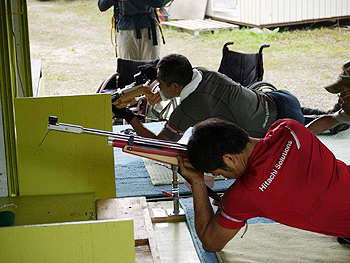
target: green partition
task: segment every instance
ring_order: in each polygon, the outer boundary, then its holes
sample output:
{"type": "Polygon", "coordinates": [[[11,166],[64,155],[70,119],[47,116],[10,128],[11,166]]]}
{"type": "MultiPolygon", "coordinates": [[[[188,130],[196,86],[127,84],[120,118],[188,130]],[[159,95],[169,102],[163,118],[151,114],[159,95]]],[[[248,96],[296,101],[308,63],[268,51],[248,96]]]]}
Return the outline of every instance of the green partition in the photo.
{"type": "Polygon", "coordinates": [[[95,262],[112,263],[128,263],[135,262],[135,243],[133,233],[133,224],[132,220],[123,221],[111,220],[99,220],[95,221],[69,223],[7,227],[0,228],[1,243],[0,250],[0,262],[4,263],[23,262],[78,263],[91,263],[95,262]]]}
{"type": "Polygon", "coordinates": [[[21,98],[15,99],[15,107],[18,155],[18,175],[20,196],[73,194],[82,193],[95,193],[96,199],[115,198],[115,183],[113,153],[113,148],[107,146],[107,137],[96,136],[85,134],[77,134],[53,131],[50,132],[40,147],[39,145],[45,134],[49,115],[57,116],[59,122],[69,123],[79,125],[84,127],[112,131],[112,118],[110,94],[91,94],[86,95],[27,98],[21,98]]]}
{"type": "Polygon", "coordinates": [[[15,215],[15,220],[14,225],[44,224],[49,223],[55,223],[68,222],[81,221],[96,220],[95,200],[96,200],[94,193],[87,193],[85,194],[53,195],[28,196],[6,197],[0,198],[0,207],[7,206],[3,211],[7,210],[13,212],[15,215]]]}

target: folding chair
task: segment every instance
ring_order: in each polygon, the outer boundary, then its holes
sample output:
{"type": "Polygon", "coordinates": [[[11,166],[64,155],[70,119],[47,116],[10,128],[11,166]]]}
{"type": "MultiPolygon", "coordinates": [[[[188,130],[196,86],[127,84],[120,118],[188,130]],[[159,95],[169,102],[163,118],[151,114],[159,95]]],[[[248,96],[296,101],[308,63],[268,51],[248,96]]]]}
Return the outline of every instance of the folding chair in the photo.
{"type": "Polygon", "coordinates": [[[262,45],[257,53],[247,54],[249,53],[241,53],[234,51],[229,50],[227,46],[235,43],[232,41],[224,43],[223,51],[223,55],[220,66],[218,70],[221,73],[225,74],[233,80],[239,83],[245,87],[248,87],[254,83],[260,81],[262,81],[264,72],[262,52],[264,48],[271,46],[267,44],[262,45]]]}

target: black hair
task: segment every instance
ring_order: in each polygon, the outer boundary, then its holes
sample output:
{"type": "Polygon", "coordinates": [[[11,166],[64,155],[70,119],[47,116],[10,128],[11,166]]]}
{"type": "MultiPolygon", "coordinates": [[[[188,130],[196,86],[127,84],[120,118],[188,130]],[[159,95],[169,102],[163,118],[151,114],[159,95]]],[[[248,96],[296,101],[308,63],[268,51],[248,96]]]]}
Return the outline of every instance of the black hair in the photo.
{"type": "Polygon", "coordinates": [[[191,64],[188,59],[184,56],[179,54],[171,54],[162,58],[157,65],[157,69],[159,69],[161,75],[161,79],[165,82],[168,87],[174,82],[182,86],[185,86],[192,81],[193,69],[191,64]]]}
{"type": "Polygon", "coordinates": [[[215,118],[211,118],[199,123],[193,128],[192,135],[189,140],[187,147],[188,151],[188,157],[191,164],[198,170],[204,172],[212,172],[218,169],[222,169],[227,170],[227,167],[223,160],[223,156],[226,154],[240,154],[246,147],[250,139],[248,133],[233,123],[215,118]]]}

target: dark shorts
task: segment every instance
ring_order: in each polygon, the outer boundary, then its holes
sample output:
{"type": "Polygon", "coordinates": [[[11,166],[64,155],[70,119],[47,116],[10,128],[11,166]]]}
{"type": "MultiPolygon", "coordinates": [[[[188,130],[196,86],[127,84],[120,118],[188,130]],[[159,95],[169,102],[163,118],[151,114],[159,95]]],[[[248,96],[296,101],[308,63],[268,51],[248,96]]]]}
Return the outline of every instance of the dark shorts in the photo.
{"type": "Polygon", "coordinates": [[[300,103],[296,97],[289,92],[285,90],[276,90],[278,91],[267,92],[266,94],[273,100],[276,105],[277,109],[277,119],[279,119],[288,118],[293,119],[304,125],[305,121],[304,117],[302,113],[300,103]]]}

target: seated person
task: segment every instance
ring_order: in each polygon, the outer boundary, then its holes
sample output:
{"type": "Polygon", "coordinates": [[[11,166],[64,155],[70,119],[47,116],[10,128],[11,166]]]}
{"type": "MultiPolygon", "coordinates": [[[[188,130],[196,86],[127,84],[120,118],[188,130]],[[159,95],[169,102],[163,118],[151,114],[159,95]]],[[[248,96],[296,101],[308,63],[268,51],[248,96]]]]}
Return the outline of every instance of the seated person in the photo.
{"type": "Polygon", "coordinates": [[[341,109],[334,113],[329,115],[325,115],[313,121],[306,126],[316,134],[322,133],[337,126],[337,125],[342,124],[350,125],[350,62],[349,62],[343,66],[343,70],[338,77],[336,82],[325,87],[327,91],[335,94],[339,93],[339,98],[338,102],[341,106],[341,109]]]}
{"type": "Polygon", "coordinates": [[[125,110],[114,110],[116,115],[123,118],[132,125],[136,133],[141,136],[166,140],[178,141],[187,129],[208,118],[215,117],[232,122],[246,130],[250,136],[259,137],[263,137],[272,123],[278,119],[285,118],[294,119],[304,125],[304,119],[298,99],[287,91],[281,90],[264,93],[250,90],[240,85],[221,73],[203,68],[193,68],[191,64],[185,56],[177,54],[171,54],[162,58],[157,65],[157,77],[160,84],[160,95],[168,99],[176,97],[180,97],[180,104],[172,113],[168,121],[162,131],[157,135],[145,128],[138,118],[133,115],[132,112],[125,110]]]}
{"type": "Polygon", "coordinates": [[[196,125],[193,130],[187,147],[189,160],[196,170],[184,167],[183,160],[178,157],[181,174],[188,178],[191,183],[194,202],[195,226],[197,234],[206,251],[219,251],[236,235],[240,228],[247,224],[247,220],[254,217],[265,217],[288,226],[332,236],[350,238],[350,166],[341,161],[336,159],[332,152],[320,142],[314,134],[301,124],[291,119],[282,119],[275,122],[270,128],[264,138],[260,139],[252,138],[242,129],[235,124],[217,119],[209,119],[196,125]],[[207,192],[203,177],[203,172],[209,172],[215,175],[222,175],[227,178],[237,179],[225,192],[219,205],[218,211],[214,214],[207,192]]]}

